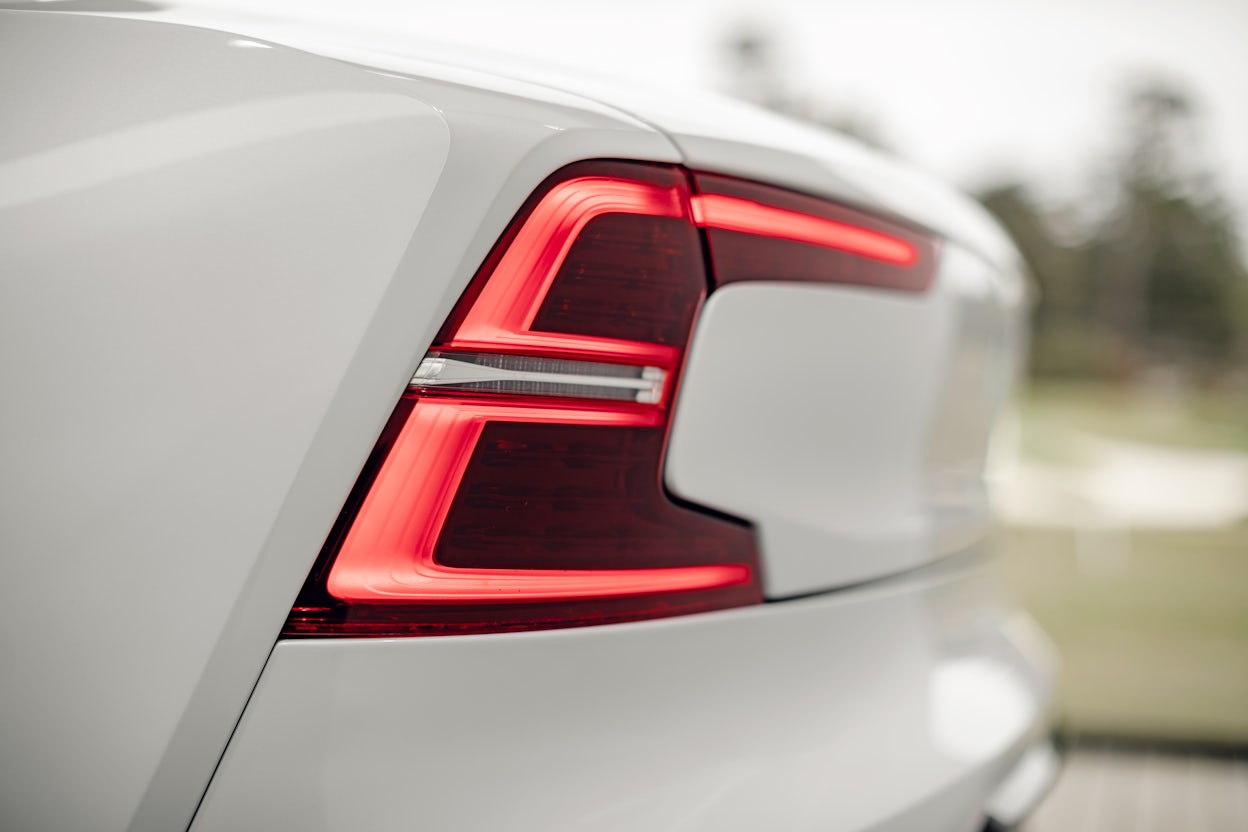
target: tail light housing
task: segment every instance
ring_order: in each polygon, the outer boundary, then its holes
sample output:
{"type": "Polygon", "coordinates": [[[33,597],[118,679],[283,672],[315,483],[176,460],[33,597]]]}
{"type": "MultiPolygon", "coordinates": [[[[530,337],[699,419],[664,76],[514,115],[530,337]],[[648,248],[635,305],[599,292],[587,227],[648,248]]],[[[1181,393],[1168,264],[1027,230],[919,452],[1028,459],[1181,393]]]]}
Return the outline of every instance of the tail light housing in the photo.
{"type": "Polygon", "coordinates": [[[767,185],[711,174],[695,174],[697,190],[693,205],[696,222],[706,230],[717,285],[746,281],[817,282],[913,292],[926,291],[935,274],[937,242],[931,233],[835,203],[767,185]]]}
{"type": "Polygon", "coordinates": [[[673,501],[662,486],[662,461],[676,385],[699,308],[712,284],[742,280],[821,280],[917,291],[928,286],[935,257],[934,242],[919,232],[807,197],[669,166],[622,162],[573,164],[551,177],[531,196],[494,248],[442,329],[382,433],[287,620],[284,636],[401,636],[552,628],[660,617],[761,602],[758,547],[747,523],[673,501]],[[716,275],[707,271],[708,244],[716,275]]]}

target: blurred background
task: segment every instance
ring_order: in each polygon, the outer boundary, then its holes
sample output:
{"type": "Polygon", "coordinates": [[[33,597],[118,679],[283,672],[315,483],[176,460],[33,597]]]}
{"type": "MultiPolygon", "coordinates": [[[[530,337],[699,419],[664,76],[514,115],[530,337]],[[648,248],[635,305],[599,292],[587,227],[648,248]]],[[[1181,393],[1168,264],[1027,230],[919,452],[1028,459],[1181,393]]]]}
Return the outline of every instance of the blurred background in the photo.
{"type": "MultiPolygon", "coordinates": [[[[1058,645],[1065,663],[1057,719],[1074,750],[1064,781],[1035,822],[1035,829],[1248,829],[1248,476],[1248,1],[1240,0],[881,0],[870,2],[660,0],[596,3],[585,0],[390,3],[398,30],[658,84],[709,88],[845,132],[956,184],[979,199],[1013,234],[1030,265],[1036,289],[1028,381],[1005,433],[996,483],[1008,580],[1058,645]]],[[[354,14],[327,0],[314,0],[326,17],[354,14]]]]}

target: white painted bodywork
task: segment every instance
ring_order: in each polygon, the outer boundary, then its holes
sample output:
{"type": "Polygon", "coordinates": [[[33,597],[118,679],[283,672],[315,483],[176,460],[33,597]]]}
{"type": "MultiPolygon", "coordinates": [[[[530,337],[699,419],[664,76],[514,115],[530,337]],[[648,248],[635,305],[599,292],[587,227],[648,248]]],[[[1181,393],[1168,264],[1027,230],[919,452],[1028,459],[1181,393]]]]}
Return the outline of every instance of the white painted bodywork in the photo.
{"type": "Polygon", "coordinates": [[[982,540],[991,526],[982,475],[992,416],[1000,411],[1014,373],[1016,355],[1009,342],[1019,325],[1017,289],[999,278],[999,272],[957,243],[948,243],[941,253],[941,268],[931,289],[918,295],[844,287],[750,283],[732,284],[712,293],[702,313],[690,354],[669,444],[666,474],[671,489],[682,497],[755,522],[765,555],[765,585],[768,598],[799,595],[914,568],[982,540]]]}
{"type": "Polygon", "coordinates": [[[275,651],[195,821],[194,832],[282,828],[324,829],[649,830],[972,830],[982,825],[985,798],[1032,736],[1049,694],[1048,671],[1027,624],[1003,607],[992,573],[982,562],[963,562],[868,590],[664,621],[505,636],[281,643],[275,651]]]}
{"type": "Polygon", "coordinates": [[[523,199],[552,169],[590,154],[678,161],[669,142],[631,119],[567,95],[536,89],[523,96],[392,78],[280,47],[240,46],[235,35],[165,24],[40,13],[1,13],[0,50],[6,118],[0,155],[0,248],[6,301],[0,305],[4,396],[1,526],[7,577],[0,588],[4,675],[0,727],[0,763],[0,810],[7,828],[165,830],[185,827],[299,587],[394,403],[464,285],[523,199]],[[326,104],[357,104],[358,119],[334,126],[326,104]]]}
{"type": "Polygon", "coordinates": [[[851,144],[733,104],[675,102],[529,71],[529,81],[399,52],[381,38],[168,8],[142,18],[0,11],[0,380],[5,394],[0,449],[0,751],[0,828],[162,831],[187,827],[210,783],[198,828],[539,828],[723,828],[732,818],[777,818],[792,828],[959,829],[972,822],[1027,740],[1042,728],[1050,672],[1041,648],[1011,635],[1016,615],[972,565],[983,534],[982,458],[1016,340],[1021,293],[1013,249],[971,204],[851,144]],[[273,645],[290,605],[392,406],[469,278],[527,194],[554,169],[584,158],[634,158],[740,175],[904,215],[944,235],[944,265],[933,292],[920,298],[875,297],[850,289],[732,286],[707,302],[683,384],[666,476],[680,495],[758,524],[769,593],[779,597],[885,577],[952,555],[960,562],[823,598],[639,624],[517,635],[273,645]],[[944,716],[950,687],[1014,702],[987,730],[994,741],[958,750],[976,719],[944,716]],[[743,392],[738,375],[752,345],[784,355],[756,380],[772,397],[743,392]],[[837,364],[846,347],[887,332],[904,336],[863,365],[837,364]],[[869,433],[872,405],[910,406],[890,439],[869,433]],[[888,772],[831,793],[828,784],[865,770],[853,761],[887,761],[888,772]],[[770,460],[740,442],[786,419],[770,460]],[[814,414],[837,419],[844,432],[798,436],[814,414]],[[819,311],[821,325],[803,329],[784,321],[819,311]],[[869,483],[878,501],[853,495],[854,482],[869,483]],[[499,733],[472,730],[486,710],[499,733]]]}

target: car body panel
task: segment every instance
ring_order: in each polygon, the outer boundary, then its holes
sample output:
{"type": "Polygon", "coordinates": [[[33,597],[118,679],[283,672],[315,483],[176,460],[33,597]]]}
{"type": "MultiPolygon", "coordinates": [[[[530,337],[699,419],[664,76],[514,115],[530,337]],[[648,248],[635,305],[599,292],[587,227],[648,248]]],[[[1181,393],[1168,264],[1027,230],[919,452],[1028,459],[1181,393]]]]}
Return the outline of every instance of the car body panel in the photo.
{"type": "Polygon", "coordinates": [[[64,14],[0,12],[0,63],[7,126],[0,141],[0,272],[23,280],[6,284],[3,308],[3,535],[8,573],[0,605],[4,665],[0,745],[24,750],[0,762],[0,814],[16,828],[165,830],[185,827],[298,591],[372,444],[441,322],[507,221],[549,171],[591,153],[676,160],[670,142],[629,118],[561,94],[557,103],[455,85],[414,82],[213,31],[169,24],[64,14]]]}
{"type": "Polygon", "coordinates": [[[988,437],[1009,390],[1018,359],[1008,335],[1018,329],[1018,293],[978,256],[953,243],[945,245],[935,284],[922,294],[806,284],[738,283],[714,291],[702,311],[677,403],[665,470],[668,486],[680,497],[754,522],[764,552],[765,595],[774,599],[829,589],[916,567],[982,541],[991,522],[983,479],[988,437]]]}
{"type": "Polygon", "coordinates": [[[1002,605],[992,566],[969,554],[946,564],[857,591],[667,620],[547,632],[443,638],[282,642],[278,645],[192,827],[195,832],[273,828],[332,829],[693,830],[945,830],[979,828],[987,796],[1032,738],[1050,698],[1047,649],[1024,620],[1002,605]]]}

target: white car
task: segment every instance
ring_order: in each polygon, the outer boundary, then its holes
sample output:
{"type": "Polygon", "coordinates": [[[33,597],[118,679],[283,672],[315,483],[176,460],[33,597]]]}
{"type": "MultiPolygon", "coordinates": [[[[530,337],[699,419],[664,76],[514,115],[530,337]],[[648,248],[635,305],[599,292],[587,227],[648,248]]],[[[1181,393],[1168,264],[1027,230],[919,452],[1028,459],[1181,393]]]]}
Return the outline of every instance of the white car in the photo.
{"type": "Polygon", "coordinates": [[[1020,359],[1026,295],[1015,248],[973,203],[845,139],[709,96],[619,87],[490,59],[463,60],[381,34],[118,0],[71,11],[0,10],[0,380],[4,395],[0,466],[0,828],[7,830],[901,830],[973,830],[1019,822],[1057,771],[1047,721],[1055,669],[1045,640],[1001,590],[992,558],[984,472],[988,444],[1020,359]]]}

